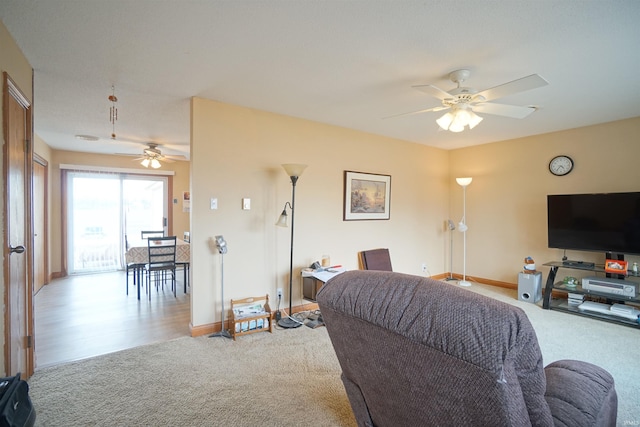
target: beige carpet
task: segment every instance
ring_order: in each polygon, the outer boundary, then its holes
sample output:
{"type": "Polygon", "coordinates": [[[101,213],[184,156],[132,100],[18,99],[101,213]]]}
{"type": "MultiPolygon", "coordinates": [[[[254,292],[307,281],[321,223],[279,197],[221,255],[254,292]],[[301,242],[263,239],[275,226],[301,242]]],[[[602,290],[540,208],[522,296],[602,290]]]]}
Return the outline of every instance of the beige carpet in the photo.
{"type": "Polygon", "coordinates": [[[261,333],[241,337],[235,342],[225,338],[182,338],[164,343],[146,346],[37,371],[29,381],[31,389],[30,393],[37,412],[36,426],[258,426],[262,425],[281,426],[354,426],[355,422],[339,376],[340,370],[325,328],[302,327],[294,330],[276,330],[273,334],[261,333]]]}
{"type": "MultiPolygon", "coordinates": [[[[148,426],[169,425],[192,426],[255,426],[262,425],[285,426],[354,426],[355,422],[340,379],[340,369],[325,329],[302,327],[294,330],[276,330],[273,334],[261,333],[241,337],[235,342],[222,338],[182,338],[164,343],[146,346],[58,366],[38,369],[29,381],[39,426],[148,426]]],[[[640,371],[639,367],[640,330],[559,312],[543,310],[539,305],[516,301],[516,292],[473,283],[470,289],[521,307],[525,310],[536,330],[546,365],[557,359],[578,359],[598,364],[611,372],[615,380],[619,398],[618,425],[640,425],[640,371]]]]}

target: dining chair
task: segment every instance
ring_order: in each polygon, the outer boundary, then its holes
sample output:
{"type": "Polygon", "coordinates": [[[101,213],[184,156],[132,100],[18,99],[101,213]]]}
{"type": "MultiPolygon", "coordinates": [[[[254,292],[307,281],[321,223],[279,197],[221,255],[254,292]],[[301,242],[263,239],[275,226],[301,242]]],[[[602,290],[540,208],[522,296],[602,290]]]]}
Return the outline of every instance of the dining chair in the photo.
{"type": "MultiPolygon", "coordinates": [[[[183,281],[184,293],[187,293],[190,264],[190,261],[184,262],[176,262],[176,267],[183,270],[183,281]]],[[[183,235],[183,241],[186,243],[190,243],[190,231],[185,231],[183,235]]]]}
{"type": "Polygon", "coordinates": [[[155,279],[156,289],[159,290],[159,283],[162,282],[163,289],[167,275],[170,275],[173,293],[176,297],[176,236],[165,236],[161,237],[155,237],[147,239],[148,247],[148,262],[145,266],[147,285],[147,290],[150,300],[151,296],[151,288],[153,280],[155,279]]]}
{"type": "Polygon", "coordinates": [[[130,247],[126,233],[124,237],[125,241],[125,252],[124,256],[125,260],[126,276],[126,294],[128,295],[129,274],[133,272],[133,282],[134,288],[138,283],[139,279],[139,273],[144,269],[145,265],[144,263],[139,263],[131,262],[128,258],[128,253],[130,247]]]}
{"type": "Polygon", "coordinates": [[[150,237],[165,237],[164,230],[160,230],[162,231],[141,231],[141,238],[143,239],[147,239],[150,237]]]}

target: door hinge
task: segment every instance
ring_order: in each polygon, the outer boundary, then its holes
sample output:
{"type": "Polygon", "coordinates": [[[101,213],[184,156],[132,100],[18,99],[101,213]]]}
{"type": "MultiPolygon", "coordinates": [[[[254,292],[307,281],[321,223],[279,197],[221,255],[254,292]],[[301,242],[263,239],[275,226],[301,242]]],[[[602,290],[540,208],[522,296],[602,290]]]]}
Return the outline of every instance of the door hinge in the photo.
{"type": "Polygon", "coordinates": [[[33,341],[32,336],[28,336],[26,337],[27,339],[27,343],[26,347],[28,348],[32,348],[33,344],[33,341]]]}

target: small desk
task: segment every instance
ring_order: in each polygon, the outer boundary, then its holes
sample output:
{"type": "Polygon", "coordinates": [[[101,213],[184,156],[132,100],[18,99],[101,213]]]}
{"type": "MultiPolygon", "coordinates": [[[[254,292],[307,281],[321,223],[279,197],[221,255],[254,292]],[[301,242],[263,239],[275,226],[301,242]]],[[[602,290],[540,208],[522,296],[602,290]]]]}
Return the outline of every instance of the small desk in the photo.
{"type": "MultiPolygon", "coordinates": [[[[130,242],[130,246],[125,255],[125,259],[127,263],[146,264],[149,262],[148,251],[148,243],[147,238],[143,240],[135,240],[130,242]]],[[[176,239],[176,264],[181,263],[190,263],[190,244],[180,239],[176,239]]],[[[137,293],[138,299],[140,299],[140,288],[141,272],[139,268],[134,271],[138,278],[137,293]]],[[[186,291],[187,267],[184,267],[184,279],[185,293],[186,291]]]]}
{"type": "Polygon", "coordinates": [[[302,271],[303,289],[303,298],[315,302],[317,293],[322,286],[330,279],[346,271],[346,269],[341,267],[342,268],[329,269],[332,271],[302,271]]]}

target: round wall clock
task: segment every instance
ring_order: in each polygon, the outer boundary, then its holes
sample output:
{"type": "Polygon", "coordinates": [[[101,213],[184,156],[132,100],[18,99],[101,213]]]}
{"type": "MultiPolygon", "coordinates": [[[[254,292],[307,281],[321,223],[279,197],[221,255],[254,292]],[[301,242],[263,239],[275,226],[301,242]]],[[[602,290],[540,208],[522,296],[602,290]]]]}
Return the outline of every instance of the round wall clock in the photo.
{"type": "Polygon", "coordinates": [[[572,171],[574,165],[573,160],[568,156],[564,155],[560,155],[555,157],[550,161],[549,165],[549,169],[551,173],[557,176],[561,176],[566,175],[572,171]]]}

